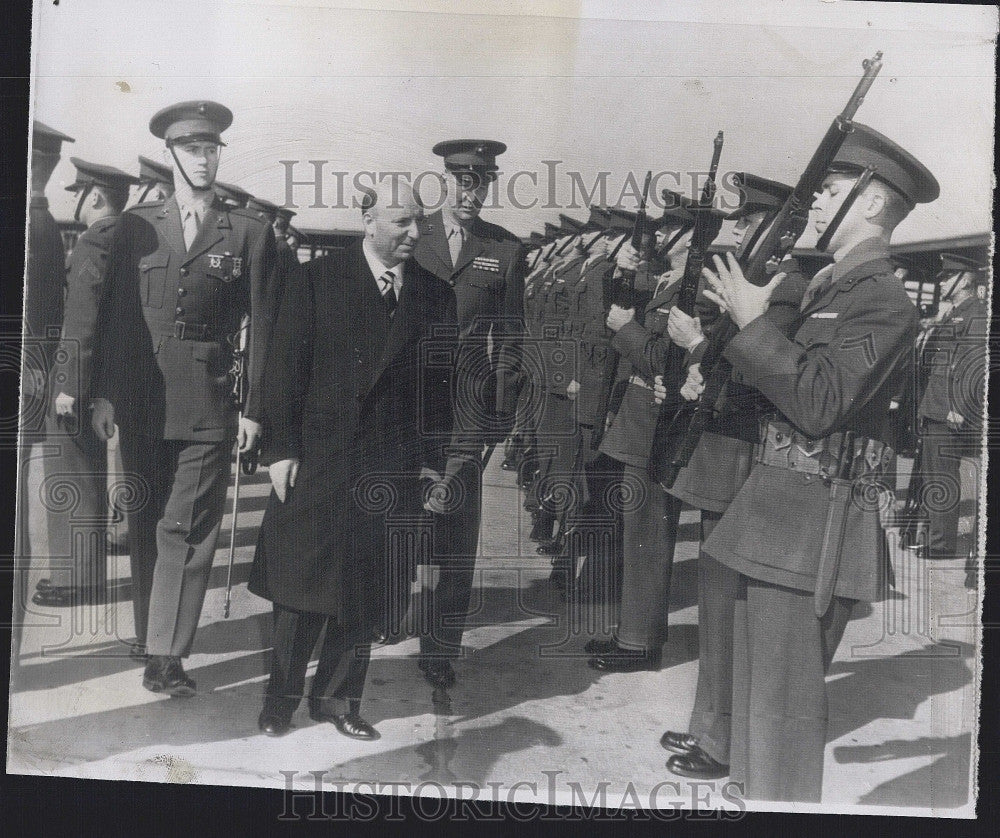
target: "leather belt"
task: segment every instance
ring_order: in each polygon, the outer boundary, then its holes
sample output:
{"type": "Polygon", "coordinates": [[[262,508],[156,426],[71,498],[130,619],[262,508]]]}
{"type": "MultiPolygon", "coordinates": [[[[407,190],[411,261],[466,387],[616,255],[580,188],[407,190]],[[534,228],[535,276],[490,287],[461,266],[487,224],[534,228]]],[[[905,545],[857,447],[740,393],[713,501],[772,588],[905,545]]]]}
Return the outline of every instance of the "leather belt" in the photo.
{"type": "MultiPolygon", "coordinates": [[[[838,432],[817,440],[806,437],[785,421],[771,419],[764,422],[763,442],[757,445],[757,461],[763,464],[828,478],[837,477],[838,464],[841,460],[844,434],[838,432]]],[[[852,480],[866,476],[886,473],[895,451],[890,446],[879,440],[857,436],[853,440],[853,451],[848,452],[851,464],[847,478],[852,480]]]]}
{"type": "Polygon", "coordinates": [[[175,321],[172,326],[166,326],[162,334],[166,336],[172,336],[178,340],[211,341],[215,339],[212,334],[210,325],[202,323],[194,323],[179,321],[175,321]]]}

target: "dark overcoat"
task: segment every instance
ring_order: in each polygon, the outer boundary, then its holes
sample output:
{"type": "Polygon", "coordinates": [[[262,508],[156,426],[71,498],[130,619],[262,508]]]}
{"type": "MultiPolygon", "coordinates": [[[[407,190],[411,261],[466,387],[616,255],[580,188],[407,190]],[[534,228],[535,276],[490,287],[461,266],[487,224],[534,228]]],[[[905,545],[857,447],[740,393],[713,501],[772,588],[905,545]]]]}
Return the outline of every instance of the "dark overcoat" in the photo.
{"type": "Polygon", "coordinates": [[[455,340],[455,301],[451,288],[411,260],[406,263],[398,307],[390,318],[359,241],[342,252],[305,263],[287,284],[266,365],[263,387],[266,422],[263,460],[268,463],[295,457],[301,463],[296,482],[284,504],[271,492],[261,528],[248,589],[287,608],[330,615],[350,624],[375,619],[384,576],[385,516],[409,509],[421,464],[442,470],[444,445],[450,430],[449,387],[455,340]]]}

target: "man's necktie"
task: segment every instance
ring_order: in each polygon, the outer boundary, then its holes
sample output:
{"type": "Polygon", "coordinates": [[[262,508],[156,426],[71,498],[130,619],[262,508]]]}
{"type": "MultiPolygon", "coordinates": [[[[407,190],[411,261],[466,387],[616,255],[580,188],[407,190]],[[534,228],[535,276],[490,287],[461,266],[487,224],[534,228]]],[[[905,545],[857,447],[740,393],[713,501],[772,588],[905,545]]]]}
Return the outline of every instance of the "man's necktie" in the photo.
{"type": "Polygon", "coordinates": [[[457,264],[464,241],[464,230],[460,227],[454,227],[449,232],[449,247],[453,266],[457,264]]]}
{"type": "Polygon", "coordinates": [[[195,210],[191,209],[186,212],[183,221],[183,234],[186,250],[190,249],[197,235],[200,220],[195,210]]]}
{"type": "Polygon", "coordinates": [[[389,316],[392,317],[397,306],[397,298],[394,283],[394,273],[391,271],[387,271],[380,277],[381,291],[382,297],[387,309],[389,316]]]}

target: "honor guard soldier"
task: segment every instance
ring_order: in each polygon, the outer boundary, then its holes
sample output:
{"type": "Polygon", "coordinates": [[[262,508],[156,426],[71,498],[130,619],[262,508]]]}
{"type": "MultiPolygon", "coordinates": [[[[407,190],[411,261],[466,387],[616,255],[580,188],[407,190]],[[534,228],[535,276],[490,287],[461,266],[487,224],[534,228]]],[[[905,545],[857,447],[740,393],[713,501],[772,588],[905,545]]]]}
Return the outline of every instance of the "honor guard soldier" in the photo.
{"type": "Polygon", "coordinates": [[[286,276],[299,262],[296,251],[290,246],[289,239],[291,218],[297,214],[288,208],[279,206],[276,211],[276,216],[273,226],[279,259],[285,264],[285,270],[286,276]]]}
{"type": "Polygon", "coordinates": [[[461,642],[471,589],[480,527],[483,447],[489,452],[506,438],[513,427],[521,377],[520,351],[523,333],[524,249],[519,239],[506,229],[480,219],[481,208],[498,170],[495,158],[507,149],[504,143],[487,140],[453,140],[435,144],[433,153],[442,157],[445,201],[441,209],[424,217],[415,256],[419,264],[452,285],[457,299],[459,342],[455,383],[455,421],[464,439],[449,462],[447,481],[458,481],[461,504],[457,510],[449,512],[437,505],[434,560],[441,570],[438,584],[431,594],[432,625],[421,628],[421,669],[432,685],[449,686],[455,679],[449,660],[461,654],[461,642]]]}
{"type": "Polygon", "coordinates": [[[888,258],[891,234],[916,204],[936,200],[940,189],[932,174],[908,152],[870,127],[854,122],[813,202],[813,223],[835,261],[818,272],[806,290],[792,338],[764,315],[782,274],[762,288],[748,283],[735,260],[715,258],[715,273],[708,271],[712,297],[725,306],[739,331],[723,353],[746,384],[757,388],[778,411],[765,425],[753,470],[704,544],[704,551],[740,574],[734,621],[733,719],[730,777],[743,785],[749,800],[820,801],[827,722],[826,675],[856,601],[874,601],[883,595],[887,569],[886,548],[880,522],[881,476],[893,456],[885,440],[889,433],[889,403],[910,365],[919,317],[888,258]]]}
{"type": "Polygon", "coordinates": [[[138,158],[140,167],[139,172],[140,187],[136,203],[143,203],[147,201],[165,201],[174,194],[173,171],[169,166],[141,155],[138,158]]]}
{"type": "MultiPolygon", "coordinates": [[[[626,672],[659,668],[666,635],[673,550],[682,503],[650,480],[647,468],[660,407],[654,402],[654,377],[664,369],[672,341],[667,331],[668,317],[675,302],[684,270],[694,219],[685,209],[665,202],[668,209],[661,220],[651,222],[658,233],[658,247],[668,248],[666,272],[653,275],[652,296],[640,310],[612,305],[605,322],[614,334],[610,344],[620,355],[628,378],[622,401],[602,440],[601,451],[624,465],[623,479],[632,496],[644,499],[624,510],[622,591],[619,621],[612,641],[589,647],[598,653],[587,662],[599,671],[626,672]]],[[[702,324],[712,320],[714,307],[699,292],[696,305],[702,324]]],[[[639,254],[628,244],[619,256],[619,266],[632,268],[639,254]]]]}
{"type": "Polygon", "coordinates": [[[217,182],[214,185],[215,192],[221,199],[224,205],[230,208],[246,208],[253,195],[240,187],[232,184],[217,182]]]}
{"type": "Polygon", "coordinates": [[[107,460],[107,442],[95,435],[90,422],[89,405],[93,390],[95,349],[98,341],[100,321],[106,298],[105,283],[108,254],[118,219],[128,200],[130,186],[140,183],[138,178],[116,168],[87,162],[72,156],[77,175],[67,190],[78,195],[73,219],[87,226],[74,247],[69,260],[65,313],[58,350],[50,375],[53,404],[46,419],[48,438],[55,454],[45,458],[45,496],[53,499],[47,505],[51,576],[41,582],[32,602],[41,606],[64,606],[104,600],[106,580],[107,460]],[[70,486],[75,503],[68,508],[53,501],[70,486]]]}
{"type": "Polygon", "coordinates": [[[922,465],[926,485],[933,484],[945,497],[944,502],[928,503],[929,535],[926,556],[931,559],[956,558],[960,494],[960,466],[962,456],[978,456],[981,439],[989,324],[986,298],[989,276],[987,263],[952,254],[942,254],[942,299],[947,307],[930,330],[922,357],[923,372],[926,382],[919,405],[920,431],[922,438],[922,465]]]}
{"type": "MultiPolygon", "coordinates": [[[[738,574],[700,549],[698,559],[698,581],[699,671],[694,703],[688,732],[666,731],[661,738],[662,746],[673,753],[666,766],[675,774],[702,779],[715,779],[728,775],[732,708],[732,633],[738,574]]],[[[669,494],[700,511],[700,544],[704,543],[749,474],[757,438],[759,399],[757,392],[734,379],[727,384],[715,418],[701,438],[688,465],[679,472],[669,494]]],[[[752,252],[759,234],[765,231],[792,191],[790,186],[748,173],[738,173],[734,177],[741,193],[740,205],[726,217],[735,223],[731,233],[740,259],[752,252]]],[[[779,267],[787,275],[771,299],[766,316],[787,334],[797,325],[800,303],[807,281],[791,257],[779,267]]],[[[709,342],[696,321],[675,307],[668,318],[668,335],[688,351],[688,363],[696,370],[709,342]]],[[[657,401],[666,396],[661,382],[657,382],[657,401]]]]}
{"type": "Polygon", "coordinates": [[[183,697],[195,693],[195,684],[185,673],[180,659],[190,654],[207,586],[225,503],[234,438],[241,452],[252,451],[260,435],[262,353],[268,342],[277,269],[274,240],[270,226],[253,212],[225,206],[213,190],[223,132],[233,121],[229,109],[212,101],[191,101],[164,108],[150,120],[150,133],[165,141],[164,160],[173,169],[175,192],[171,199],[132,207],[118,219],[108,264],[109,317],[94,361],[99,373],[93,406],[93,426],[100,439],[109,439],[118,423],[125,469],[138,480],[128,514],[137,646],[149,653],[142,684],[149,690],[183,697]],[[236,406],[229,374],[246,317],[250,316],[248,393],[242,411],[236,406]]]}

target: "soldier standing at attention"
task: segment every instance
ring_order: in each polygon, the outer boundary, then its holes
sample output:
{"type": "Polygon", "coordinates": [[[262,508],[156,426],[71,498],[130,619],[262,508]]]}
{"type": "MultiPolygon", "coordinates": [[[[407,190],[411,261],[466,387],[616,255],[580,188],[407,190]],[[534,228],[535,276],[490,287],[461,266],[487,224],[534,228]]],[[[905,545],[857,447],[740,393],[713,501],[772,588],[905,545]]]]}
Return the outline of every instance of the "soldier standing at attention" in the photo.
{"type": "Polygon", "coordinates": [[[149,654],[142,683],[148,690],[179,696],[194,695],[195,683],[184,672],[181,659],[189,655],[202,608],[223,513],[234,437],[241,451],[253,450],[261,433],[261,394],[262,350],[267,344],[273,319],[271,286],[277,281],[274,237],[269,225],[254,213],[225,207],[213,191],[223,132],[233,122],[230,110],[216,102],[194,100],[165,108],[151,118],[150,132],[165,142],[164,161],[173,168],[175,192],[171,199],[134,206],[119,218],[108,264],[109,315],[95,363],[100,373],[96,386],[92,420],[97,437],[107,440],[118,422],[125,470],[139,479],[129,521],[136,637],[149,654]],[[249,392],[239,422],[229,377],[233,342],[247,314],[252,317],[249,345],[249,392]]]}
{"type": "Polygon", "coordinates": [[[479,217],[491,183],[497,178],[496,157],[507,149],[504,143],[487,140],[453,140],[435,144],[433,153],[443,158],[444,205],[423,218],[415,258],[419,264],[451,285],[456,295],[459,339],[454,386],[454,420],[459,441],[449,459],[445,480],[457,483],[460,506],[452,511],[436,503],[430,508],[436,515],[433,561],[441,571],[436,589],[426,591],[431,598],[431,626],[421,626],[420,667],[429,683],[443,688],[453,685],[455,677],[450,661],[459,655],[473,577],[480,527],[483,448],[503,442],[513,427],[521,377],[520,346],[523,333],[524,246],[514,234],[479,217]]]}
{"type": "Polygon", "coordinates": [[[880,478],[892,459],[888,404],[908,371],[919,318],[888,258],[891,234],[916,204],[936,200],[940,189],[932,174],[908,152],[870,127],[855,122],[813,202],[813,226],[826,235],[835,262],[819,271],[806,289],[796,330],[790,338],[764,314],[782,274],[761,288],[747,282],[735,260],[715,257],[715,273],[706,270],[714,295],[740,329],[724,353],[746,385],[756,387],[777,409],[762,434],[756,465],[704,545],[704,551],[740,574],[734,618],[733,720],[730,777],[743,785],[747,799],[818,802],[821,798],[828,709],[825,677],[856,600],[874,601],[883,594],[887,557],[879,516],[880,478]],[[853,187],[866,167],[874,167],[875,177],[858,192],[853,187]]]}
{"type": "Polygon", "coordinates": [[[49,553],[52,563],[50,579],[41,581],[32,601],[38,605],[63,606],[100,601],[105,591],[106,573],[105,527],[107,512],[107,441],[98,438],[91,427],[89,412],[99,320],[106,301],[105,280],[108,254],[119,216],[127,202],[130,186],[139,183],[138,179],[116,168],[86,162],[74,156],[71,160],[77,171],[75,182],[66,188],[78,195],[74,219],[88,227],[75,244],[69,262],[65,311],[59,348],[50,376],[54,402],[46,420],[48,440],[57,453],[45,458],[46,496],[59,492],[59,484],[72,483],[77,501],[68,510],[51,503],[48,509],[49,553]]]}
{"type": "Polygon", "coordinates": [[[288,208],[277,206],[275,217],[273,225],[279,260],[284,263],[286,276],[299,262],[296,252],[290,245],[288,240],[291,218],[297,214],[288,208]]]}

